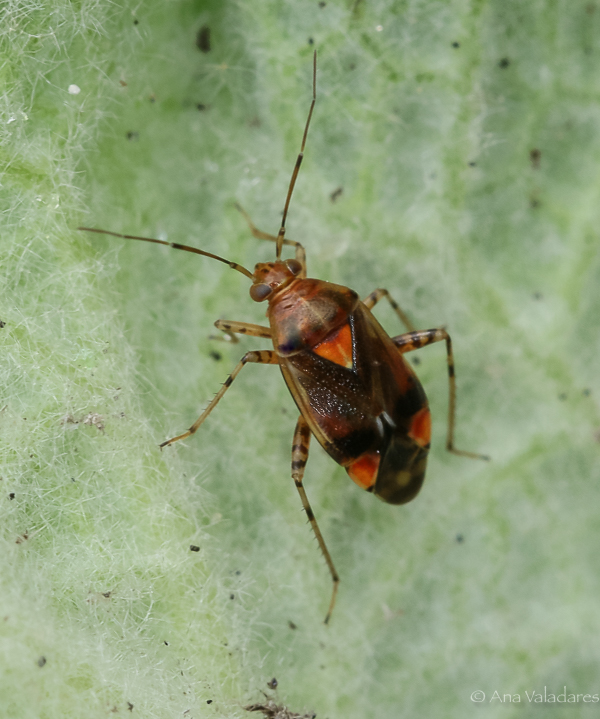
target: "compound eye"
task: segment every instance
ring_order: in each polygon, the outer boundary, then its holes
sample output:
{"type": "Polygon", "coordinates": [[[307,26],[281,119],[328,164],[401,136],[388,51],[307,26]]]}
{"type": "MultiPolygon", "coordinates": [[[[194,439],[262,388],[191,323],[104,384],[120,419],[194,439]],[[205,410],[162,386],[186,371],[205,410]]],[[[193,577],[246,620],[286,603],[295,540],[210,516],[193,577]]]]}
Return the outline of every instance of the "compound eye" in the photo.
{"type": "Polygon", "coordinates": [[[302,264],[298,260],[294,259],[289,259],[285,261],[285,264],[290,271],[291,271],[293,275],[298,275],[302,270],[302,264]]]}
{"type": "Polygon", "coordinates": [[[250,293],[251,299],[257,302],[261,302],[265,300],[272,292],[272,288],[267,284],[263,283],[253,285],[250,289],[250,293]]]}

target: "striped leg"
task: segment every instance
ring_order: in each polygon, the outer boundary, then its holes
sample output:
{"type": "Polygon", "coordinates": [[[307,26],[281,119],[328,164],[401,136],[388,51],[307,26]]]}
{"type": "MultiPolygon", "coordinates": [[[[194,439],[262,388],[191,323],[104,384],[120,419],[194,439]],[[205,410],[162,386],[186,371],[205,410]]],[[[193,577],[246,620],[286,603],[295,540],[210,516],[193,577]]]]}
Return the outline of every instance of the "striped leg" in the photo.
{"type": "MultiPolygon", "coordinates": [[[[235,203],[235,207],[244,217],[249,227],[251,232],[255,238],[270,241],[277,242],[277,237],[261,231],[256,228],[251,219],[244,209],[239,204],[235,203]]],[[[306,278],[306,255],[304,247],[299,243],[288,239],[284,239],[282,244],[293,246],[295,246],[295,257],[302,265],[303,269],[298,275],[299,278],[306,278]]]]}
{"type": "Polygon", "coordinates": [[[401,321],[411,333],[416,330],[406,315],[390,295],[386,289],[380,288],[373,291],[363,302],[370,311],[379,301],[382,297],[386,297],[389,302],[401,321]]]}
{"type": "Polygon", "coordinates": [[[431,330],[414,331],[391,338],[402,354],[409,352],[433,343],[442,341],[446,342],[448,372],[449,378],[449,405],[448,428],[446,444],[446,449],[454,454],[476,459],[489,460],[489,456],[456,449],[454,445],[454,436],[456,409],[456,386],[454,362],[451,338],[445,329],[429,329],[431,330]]]}
{"type": "Polygon", "coordinates": [[[306,494],[302,481],[307,460],[311,435],[309,428],[303,416],[300,414],[294,434],[292,450],[292,477],[301,499],[305,511],[331,574],[333,583],[332,594],[327,614],[324,623],[328,624],[335,604],[339,582],[339,577],[327,548],[306,494]]]}
{"type": "Polygon", "coordinates": [[[180,435],[163,442],[160,446],[161,449],[178,441],[186,438],[194,434],[202,424],[218,403],[246,363],[279,364],[278,354],[271,350],[263,350],[261,351],[251,351],[246,353],[204,411],[196,421],[187,431],[180,435]]]}
{"type": "Polygon", "coordinates": [[[272,337],[270,328],[259,325],[244,322],[224,320],[217,320],[214,324],[215,327],[223,332],[225,336],[217,336],[211,335],[209,339],[224,341],[228,341],[237,344],[239,341],[235,334],[241,334],[269,339],[272,337]]]}

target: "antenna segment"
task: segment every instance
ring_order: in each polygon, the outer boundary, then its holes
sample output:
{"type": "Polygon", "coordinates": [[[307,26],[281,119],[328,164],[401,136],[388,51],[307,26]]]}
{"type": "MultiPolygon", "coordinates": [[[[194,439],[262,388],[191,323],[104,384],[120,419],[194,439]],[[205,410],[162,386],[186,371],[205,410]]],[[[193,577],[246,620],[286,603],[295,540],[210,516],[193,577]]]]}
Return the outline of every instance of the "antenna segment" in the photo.
{"type": "Polygon", "coordinates": [[[316,100],[316,80],[317,54],[316,49],[313,56],[313,93],[312,100],[303,136],[300,152],[297,158],[290,182],[283,213],[282,222],[277,238],[276,253],[276,260],[281,259],[281,255],[285,233],[285,223],[291,198],[296,181],[303,158],[308,131],[312,115],[316,100]]]}
{"type": "Polygon", "coordinates": [[[113,236],[120,238],[144,241],[151,243],[160,244],[176,249],[182,250],[201,255],[217,260],[226,264],[230,267],[253,280],[253,274],[248,270],[239,264],[228,260],[212,253],[189,246],[157,239],[143,237],[139,236],[125,235],[105,230],[83,227],[78,227],[77,230],[113,236]]]}

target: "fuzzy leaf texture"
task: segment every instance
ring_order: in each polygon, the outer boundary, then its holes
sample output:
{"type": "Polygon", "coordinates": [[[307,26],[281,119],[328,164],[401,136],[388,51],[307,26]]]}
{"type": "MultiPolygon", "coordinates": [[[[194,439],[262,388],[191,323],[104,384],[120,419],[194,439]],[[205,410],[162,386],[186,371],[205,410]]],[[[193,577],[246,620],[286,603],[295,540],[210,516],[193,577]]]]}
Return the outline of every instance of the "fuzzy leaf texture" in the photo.
{"type": "MultiPolygon", "coordinates": [[[[455,718],[533,716],[532,692],[598,694],[600,443],[600,250],[600,5],[592,1],[492,0],[160,1],[134,3],[6,1],[0,9],[1,300],[0,305],[0,714],[8,719],[227,717],[249,716],[244,706],[260,704],[296,715],[351,719],[455,718]],[[264,340],[243,337],[236,345],[210,340],[216,318],[264,323],[264,308],[249,301],[247,279],[215,261],[161,247],[76,232],[81,224],[194,245],[249,266],[274,257],[272,244],[254,240],[233,203],[241,203],[261,230],[276,233],[310,101],[313,49],[319,49],[317,103],[288,219],[288,236],[306,244],[309,275],[352,287],[363,296],[385,286],[419,329],[445,325],[453,337],[458,387],[457,447],[492,455],[488,464],[446,454],[447,380],[443,345],[428,347],[411,357],[430,399],[435,426],[427,478],[419,498],[404,507],[388,506],[363,493],[314,442],[305,478],[308,495],[342,579],[331,626],[323,626],[331,583],[290,478],[290,449],[297,411],[276,367],[247,366],[197,435],[160,453],[158,443],[188,428],[246,350],[269,348],[264,340]]],[[[391,335],[403,330],[384,301],[374,311],[391,335]]],[[[546,717],[563,716],[564,704],[545,702],[546,717]]]]}

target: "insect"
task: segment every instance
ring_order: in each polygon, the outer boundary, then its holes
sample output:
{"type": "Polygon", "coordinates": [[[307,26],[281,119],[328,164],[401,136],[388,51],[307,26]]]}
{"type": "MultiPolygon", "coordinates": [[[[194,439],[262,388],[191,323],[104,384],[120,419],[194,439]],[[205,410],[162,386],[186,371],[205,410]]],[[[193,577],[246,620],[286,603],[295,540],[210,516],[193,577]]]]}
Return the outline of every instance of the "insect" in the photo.
{"type": "Polygon", "coordinates": [[[454,448],[454,433],[456,402],[455,377],[451,338],[445,329],[416,330],[386,289],[376,289],[362,301],[356,292],[346,287],[307,277],[305,247],[285,237],[288,209],[302,160],[316,99],[316,52],[313,58],[313,94],[299,153],[289,184],[280,229],[276,236],[258,230],[244,210],[238,206],[255,238],[276,243],[275,261],[256,264],[253,272],[230,260],[197,248],[166,241],[83,227],[77,229],[123,238],[155,243],[202,255],[224,263],[252,280],[249,297],[256,302],[267,301],[268,327],[245,322],[217,320],[214,325],[232,338],[238,333],[272,341],[273,349],[246,352],[208,406],[188,430],[160,444],[162,448],[193,435],[208,417],[247,363],[278,365],[300,413],[293,436],[291,474],[303,506],[331,574],[333,586],[325,623],[329,622],[336,600],[339,578],[304,489],[303,478],[312,436],[361,488],[392,504],[404,504],[417,496],[424,479],[431,432],[431,418],[425,391],[403,355],[435,342],[446,342],[449,388],[447,450],[459,456],[484,459],[488,457],[454,448]],[[385,297],[408,331],[390,338],[370,311],[385,297]],[[283,245],[295,248],[295,258],[282,260],[283,245]]]}

